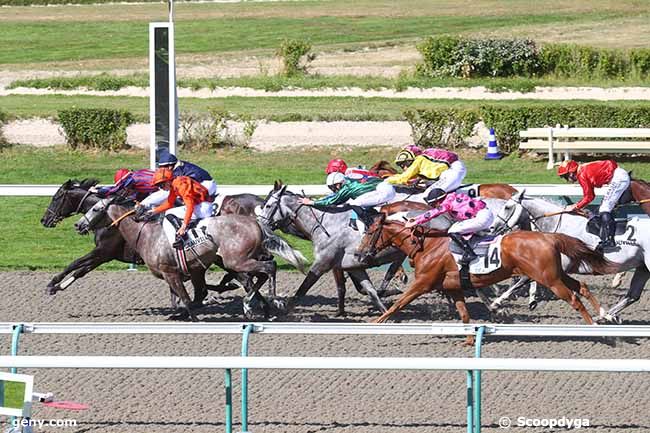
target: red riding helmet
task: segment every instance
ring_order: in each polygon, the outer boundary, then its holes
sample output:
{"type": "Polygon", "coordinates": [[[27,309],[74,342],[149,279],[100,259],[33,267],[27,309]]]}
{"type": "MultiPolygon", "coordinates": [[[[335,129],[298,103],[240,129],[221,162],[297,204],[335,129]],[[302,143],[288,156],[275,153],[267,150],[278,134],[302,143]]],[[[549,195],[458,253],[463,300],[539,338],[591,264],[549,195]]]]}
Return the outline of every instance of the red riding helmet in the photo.
{"type": "Polygon", "coordinates": [[[335,172],[344,173],[347,169],[347,164],[341,159],[332,159],[328,164],[326,170],[325,170],[328,175],[335,172]]]}
{"type": "Polygon", "coordinates": [[[578,164],[576,161],[572,160],[566,160],[562,162],[558,168],[557,172],[558,176],[562,176],[567,175],[567,174],[576,172],[578,169],[578,164]]]}
{"type": "Polygon", "coordinates": [[[114,184],[118,184],[121,181],[129,174],[130,174],[130,170],[122,168],[117,170],[114,176],[114,184]]]}
{"type": "Polygon", "coordinates": [[[164,168],[158,168],[155,172],[153,177],[152,182],[153,185],[157,185],[164,182],[171,181],[173,180],[174,176],[172,170],[166,167],[162,167],[164,168]]]}

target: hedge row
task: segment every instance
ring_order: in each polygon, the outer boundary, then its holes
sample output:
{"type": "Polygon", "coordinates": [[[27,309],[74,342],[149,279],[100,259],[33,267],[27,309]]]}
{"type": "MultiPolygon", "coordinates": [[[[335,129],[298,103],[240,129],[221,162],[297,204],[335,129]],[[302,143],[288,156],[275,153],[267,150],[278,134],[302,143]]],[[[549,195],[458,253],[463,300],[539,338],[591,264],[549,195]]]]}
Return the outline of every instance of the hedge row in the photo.
{"type": "Polygon", "coordinates": [[[469,39],[449,36],[429,37],[417,46],[423,57],[423,62],[416,67],[418,75],[433,77],[501,77],[522,76],[529,77],[549,75],[565,78],[595,78],[608,79],[645,78],[650,76],[650,49],[632,49],[628,50],[596,48],[571,44],[547,44],[539,48],[534,41],[526,39],[469,39]]]}
{"type": "Polygon", "coordinates": [[[72,149],[83,148],[91,148],[109,150],[117,150],[127,148],[127,137],[126,128],[135,122],[134,116],[129,112],[124,110],[102,109],[90,109],[74,108],[59,111],[58,116],[60,124],[65,134],[67,143],[72,149]]]}
{"type": "MultiPolygon", "coordinates": [[[[75,4],[93,4],[116,3],[116,0],[0,0],[0,6],[15,6],[52,5],[75,4]]],[[[120,2],[132,3],[141,2],[159,3],[161,0],[120,0],[120,2]]],[[[192,0],[184,0],[188,2],[192,0]]]]}
{"type": "Polygon", "coordinates": [[[464,145],[477,122],[482,120],[487,127],[494,128],[500,148],[506,152],[516,151],[520,142],[519,131],[534,127],[554,126],[558,124],[577,127],[628,128],[650,128],[650,108],[648,104],[620,107],[595,103],[563,105],[555,103],[551,105],[521,105],[514,107],[508,107],[493,105],[486,105],[475,108],[461,109],[410,110],[403,113],[412,128],[414,140],[421,146],[437,146],[444,145],[452,148],[464,145]]]}

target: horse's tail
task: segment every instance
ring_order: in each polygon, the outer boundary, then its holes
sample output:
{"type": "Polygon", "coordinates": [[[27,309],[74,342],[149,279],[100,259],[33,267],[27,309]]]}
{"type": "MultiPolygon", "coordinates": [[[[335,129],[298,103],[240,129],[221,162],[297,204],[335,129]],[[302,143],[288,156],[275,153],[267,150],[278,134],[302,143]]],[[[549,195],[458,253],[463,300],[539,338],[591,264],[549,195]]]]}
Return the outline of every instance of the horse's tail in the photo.
{"type": "Polygon", "coordinates": [[[568,272],[576,272],[581,263],[588,265],[593,273],[598,275],[613,274],[619,272],[619,265],[605,258],[602,253],[590,249],[583,241],[564,234],[554,233],[553,236],[556,248],[563,254],[570,258],[572,262],[572,266],[568,272]]]}
{"type": "Polygon", "coordinates": [[[281,257],[305,275],[306,273],[307,260],[301,252],[292,248],[287,242],[277,235],[266,225],[259,223],[261,229],[263,234],[262,246],[268,251],[273,254],[281,257]]]}

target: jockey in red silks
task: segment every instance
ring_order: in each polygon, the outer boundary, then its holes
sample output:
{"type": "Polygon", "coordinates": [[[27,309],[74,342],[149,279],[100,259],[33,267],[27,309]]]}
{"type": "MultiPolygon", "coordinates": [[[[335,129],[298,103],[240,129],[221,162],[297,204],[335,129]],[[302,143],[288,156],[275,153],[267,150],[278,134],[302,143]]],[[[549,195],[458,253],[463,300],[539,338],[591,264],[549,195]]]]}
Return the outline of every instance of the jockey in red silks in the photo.
{"type": "Polygon", "coordinates": [[[154,215],[165,211],[166,217],[163,223],[163,228],[168,238],[172,242],[179,238],[184,236],[191,220],[211,217],[213,213],[213,205],[207,189],[201,184],[195,180],[187,176],[181,176],[175,177],[171,169],[167,168],[158,168],[154,174],[153,180],[152,184],[164,190],[169,192],[168,196],[165,202],[151,211],[154,215]],[[167,216],[173,215],[179,218],[183,218],[182,226],[175,228],[167,216]],[[178,197],[183,201],[185,206],[175,207],[175,202],[178,197]]]}
{"type": "Polygon", "coordinates": [[[423,224],[436,217],[442,214],[447,214],[456,222],[448,229],[448,233],[451,239],[464,249],[464,254],[459,264],[464,265],[469,264],[476,256],[468,241],[465,239],[464,235],[470,235],[480,231],[489,229],[494,221],[494,216],[491,210],[487,206],[485,202],[479,199],[472,198],[465,194],[461,193],[448,193],[440,203],[441,198],[434,199],[428,203],[433,206],[440,201],[439,205],[415,218],[410,220],[406,223],[406,227],[412,227],[416,225],[423,224]]]}
{"type": "Polygon", "coordinates": [[[114,178],[114,185],[111,187],[103,187],[98,189],[98,193],[104,197],[122,192],[136,200],[141,201],[152,193],[158,189],[152,185],[152,181],[154,172],[152,170],[144,169],[133,171],[123,168],[116,171],[114,178]]]}
{"type": "Polygon", "coordinates": [[[581,186],[583,191],[583,199],[576,204],[567,206],[565,211],[581,210],[595,199],[595,188],[609,185],[599,208],[599,213],[601,225],[600,230],[601,241],[598,248],[611,247],[616,246],[614,237],[615,233],[612,229],[613,218],[611,213],[620,198],[630,185],[630,175],[613,160],[603,160],[580,164],[572,160],[565,160],[560,165],[557,172],[559,176],[572,183],[578,182],[581,186]]]}
{"type": "Polygon", "coordinates": [[[442,196],[446,193],[456,190],[461,184],[466,174],[465,166],[456,153],[443,149],[434,148],[423,150],[416,146],[407,146],[398,153],[395,163],[404,170],[402,174],[393,175],[386,180],[392,184],[406,184],[412,180],[418,178],[428,183],[425,197],[430,201],[442,196]]]}

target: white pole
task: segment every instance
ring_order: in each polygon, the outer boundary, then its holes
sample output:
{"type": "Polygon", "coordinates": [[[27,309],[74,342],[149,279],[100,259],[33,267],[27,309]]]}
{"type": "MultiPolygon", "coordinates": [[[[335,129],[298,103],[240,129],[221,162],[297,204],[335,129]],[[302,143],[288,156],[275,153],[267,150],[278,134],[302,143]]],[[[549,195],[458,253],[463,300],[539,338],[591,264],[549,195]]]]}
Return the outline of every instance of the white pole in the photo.
{"type": "Polygon", "coordinates": [[[169,148],[169,152],[173,154],[177,154],[176,147],[179,122],[176,78],[175,55],[175,29],[173,17],[174,13],[173,0],[169,0],[169,31],[168,35],[169,53],[169,129],[170,133],[169,148]]]}

